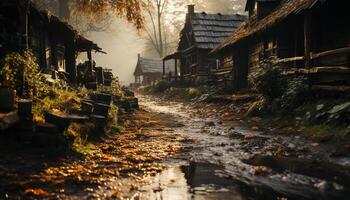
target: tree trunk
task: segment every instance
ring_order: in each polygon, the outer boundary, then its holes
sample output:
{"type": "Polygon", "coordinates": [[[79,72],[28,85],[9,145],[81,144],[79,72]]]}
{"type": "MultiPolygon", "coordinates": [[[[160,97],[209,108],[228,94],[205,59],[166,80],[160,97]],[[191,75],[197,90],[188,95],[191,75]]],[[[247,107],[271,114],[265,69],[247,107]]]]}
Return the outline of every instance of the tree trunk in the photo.
{"type": "Polygon", "coordinates": [[[160,51],[159,52],[161,57],[165,56],[163,55],[164,49],[162,34],[161,18],[162,13],[161,12],[161,6],[160,2],[157,6],[157,12],[158,20],[158,24],[159,40],[159,47],[160,51]]]}
{"type": "Polygon", "coordinates": [[[58,3],[59,3],[58,6],[59,18],[65,20],[67,20],[67,22],[70,18],[70,11],[69,7],[68,0],[59,0],[58,3]]]}

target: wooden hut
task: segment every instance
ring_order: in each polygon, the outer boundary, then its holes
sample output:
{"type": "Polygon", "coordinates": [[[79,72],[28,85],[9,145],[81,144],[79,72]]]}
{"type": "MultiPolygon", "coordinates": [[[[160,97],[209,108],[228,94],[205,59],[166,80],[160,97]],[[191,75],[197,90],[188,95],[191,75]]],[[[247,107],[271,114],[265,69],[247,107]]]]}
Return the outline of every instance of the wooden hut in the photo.
{"type": "Polygon", "coordinates": [[[149,85],[157,81],[158,81],[162,80],[164,76],[162,75],[165,74],[169,76],[167,77],[172,77],[174,73],[175,69],[174,70],[175,67],[174,62],[168,61],[170,62],[165,62],[164,67],[163,69],[163,64],[162,60],[158,59],[154,59],[144,58],[139,54],[137,64],[135,68],[134,74],[135,78],[135,84],[138,85],[149,85]]]}
{"type": "Polygon", "coordinates": [[[350,41],[350,28],[348,25],[350,21],[350,17],[347,13],[348,2],[344,1],[318,0],[248,0],[246,9],[249,13],[249,20],[240,27],[229,37],[211,52],[222,60],[232,60],[233,73],[235,90],[237,91],[246,89],[248,85],[247,77],[249,73],[253,72],[254,68],[258,67],[261,60],[273,57],[275,61],[282,69],[285,75],[296,74],[308,75],[314,87],[320,87],[332,85],[343,85],[349,83],[350,71],[349,65],[350,41]]]}
{"type": "Polygon", "coordinates": [[[233,15],[213,14],[209,14],[204,12],[200,13],[196,13],[195,10],[194,5],[189,5],[185,24],[180,34],[180,40],[177,52],[171,55],[166,56],[163,60],[176,59],[176,64],[180,64],[180,72],[181,80],[193,82],[197,83],[206,82],[209,80],[210,72],[212,70],[216,70],[217,64],[215,58],[209,58],[209,52],[212,50],[234,31],[247,17],[237,14],[233,15]]]}
{"type": "Polygon", "coordinates": [[[39,9],[36,4],[29,0],[1,0],[0,5],[0,59],[6,54],[14,51],[19,52],[30,48],[36,56],[39,64],[42,69],[49,69],[63,72],[67,74],[69,83],[73,84],[77,83],[76,54],[79,52],[92,50],[101,51],[101,49],[94,43],[78,35],[76,31],[67,23],[62,21],[57,17],[51,15],[45,10],[39,9]]]}

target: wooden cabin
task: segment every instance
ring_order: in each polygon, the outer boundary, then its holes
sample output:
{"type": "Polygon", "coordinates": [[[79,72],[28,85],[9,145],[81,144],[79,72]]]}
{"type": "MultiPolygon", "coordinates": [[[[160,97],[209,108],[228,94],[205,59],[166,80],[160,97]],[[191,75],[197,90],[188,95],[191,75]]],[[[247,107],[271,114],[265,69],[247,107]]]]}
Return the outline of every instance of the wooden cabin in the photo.
{"type": "Polygon", "coordinates": [[[209,52],[212,50],[234,31],[247,17],[237,14],[233,15],[213,14],[208,14],[204,12],[200,13],[196,13],[195,10],[194,5],[189,5],[185,24],[180,34],[180,41],[178,47],[177,52],[171,55],[166,56],[163,60],[175,59],[177,65],[179,60],[180,70],[180,76],[181,80],[194,83],[199,83],[208,82],[210,78],[211,70],[216,70],[217,63],[215,58],[209,58],[209,52]]]}
{"type": "Polygon", "coordinates": [[[166,77],[162,74],[166,74],[167,77],[171,77],[174,76],[175,68],[174,62],[170,61],[164,63],[164,66],[162,60],[158,59],[143,58],[139,53],[138,55],[138,59],[137,64],[135,68],[134,74],[135,78],[135,84],[138,85],[149,85],[161,80],[166,77]]]}
{"type": "Polygon", "coordinates": [[[76,57],[77,53],[93,49],[97,51],[102,51],[97,45],[86,39],[79,36],[72,26],[67,23],[62,21],[57,17],[50,15],[47,11],[39,9],[36,4],[29,0],[2,0],[0,3],[0,58],[3,58],[6,54],[14,51],[19,52],[30,48],[36,56],[38,63],[42,69],[47,69],[59,71],[67,74],[69,83],[73,84],[77,84],[77,76],[76,57]]]}
{"type": "Polygon", "coordinates": [[[255,68],[259,66],[259,62],[265,59],[274,58],[275,62],[281,67],[285,75],[297,74],[308,75],[314,87],[326,85],[348,85],[350,80],[350,62],[349,58],[350,50],[350,17],[347,13],[348,3],[344,1],[317,0],[248,0],[246,8],[250,16],[247,22],[240,27],[229,37],[215,49],[211,52],[221,60],[232,60],[234,90],[238,91],[248,89],[248,82],[247,78],[249,73],[253,72],[255,68]]]}

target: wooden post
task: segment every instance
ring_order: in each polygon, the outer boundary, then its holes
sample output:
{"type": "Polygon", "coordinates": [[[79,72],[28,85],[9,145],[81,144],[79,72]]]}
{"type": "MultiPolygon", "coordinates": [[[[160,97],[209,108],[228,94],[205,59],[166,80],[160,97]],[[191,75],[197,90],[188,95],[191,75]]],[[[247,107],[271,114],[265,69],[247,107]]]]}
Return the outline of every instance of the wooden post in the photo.
{"type": "Polygon", "coordinates": [[[308,12],[307,12],[304,17],[304,44],[305,62],[305,66],[306,68],[310,68],[311,66],[311,14],[308,12]]]}
{"type": "Polygon", "coordinates": [[[165,77],[165,72],[166,74],[165,69],[165,60],[163,58],[163,77],[165,77]]]}
{"type": "Polygon", "coordinates": [[[177,58],[175,58],[175,81],[179,80],[178,79],[178,75],[177,62],[177,58]]]}

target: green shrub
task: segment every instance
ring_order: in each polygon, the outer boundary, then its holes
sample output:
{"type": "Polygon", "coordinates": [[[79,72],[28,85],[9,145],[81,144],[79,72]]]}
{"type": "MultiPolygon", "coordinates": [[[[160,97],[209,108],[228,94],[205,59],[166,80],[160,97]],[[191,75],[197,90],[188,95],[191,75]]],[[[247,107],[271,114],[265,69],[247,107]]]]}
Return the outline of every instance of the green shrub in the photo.
{"type": "Polygon", "coordinates": [[[287,85],[285,90],[281,98],[281,108],[284,110],[289,110],[297,107],[302,105],[307,97],[308,96],[309,88],[308,80],[307,78],[303,76],[298,76],[300,77],[296,77],[289,79],[287,79],[287,85]]]}
{"type": "Polygon", "coordinates": [[[157,83],[155,87],[155,91],[158,92],[162,93],[163,92],[164,92],[170,88],[170,84],[168,82],[164,81],[161,81],[157,83]]]}
{"type": "Polygon", "coordinates": [[[16,52],[6,55],[1,65],[0,69],[0,86],[9,87],[21,91],[25,88],[25,93],[30,97],[34,99],[36,98],[40,98],[46,94],[48,90],[47,86],[44,82],[43,78],[40,73],[40,68],[34,55],[31,51],[26,51],[21,54],[16,52]]]}
{"type": "Polygon", "coordinates": [[[255,71],[250,74],[249,79],[250,82],[256,92],[260,94],[264,97],[270,102],[274,101],[273,100],[282,96],[287,83],[280,73],[279,67],[273,64],[273,61],[267,60],[261,62],[259,66],[255,71]]]}
{"type": "Polygon", "coordinates": [[[192,99],[200,96],[201,94],[201,93],[200,89],[196,88],[188,88],[187,91],[187,98],[192,99]]]}

